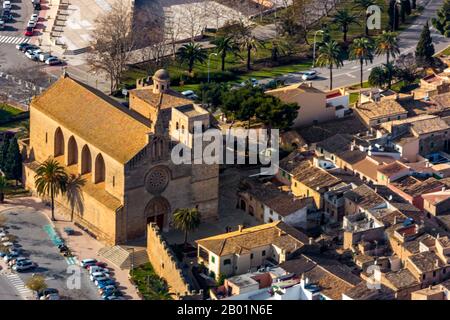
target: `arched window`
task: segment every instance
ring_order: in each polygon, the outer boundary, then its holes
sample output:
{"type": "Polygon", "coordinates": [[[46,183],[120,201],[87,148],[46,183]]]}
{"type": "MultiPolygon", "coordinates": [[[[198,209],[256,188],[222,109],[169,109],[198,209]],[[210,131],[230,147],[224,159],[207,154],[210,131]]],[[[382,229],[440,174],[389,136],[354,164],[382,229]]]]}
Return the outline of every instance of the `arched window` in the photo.
{"type": "Polygon", "coordinates": [[[98,183],[106,181],[105,180],[105,165],[104,160],[101,154],[98,154],[95,161],[95,169],[94,173],[95,173],[94,183],[98,183]]]}
{"type": "Polygon", "coordinates": [[[88,146],[86,145],[84,145],[81,155],[81,174],[91,173],[90,172],[92,171],[92,160],[90,151],[88,146]]]}
{"type": "Polygon", "coordinates": [[[180,123],[176,122],[176,130],[179,130],[179,124],[180,123]]]}
{"type": "Polygon", "coordinates": [[[181,133],[184,134],[184,125],[182,125],[181,129],[181,133]]]}
{"type": "Polygon", "coordinates": [[[54,157],[58,157],[59,156],[64,155],[64,139],[62,131],[59,126],[55,132],[54,141],[54,157]]]}
{"type": "Polygon", "coordinates": [[[78,162],[78,149],[76,141],[74,137],[72,135],[69,139],[68,144],[68,153],[67,164],[68,166],[79,163],[78,162]]]}

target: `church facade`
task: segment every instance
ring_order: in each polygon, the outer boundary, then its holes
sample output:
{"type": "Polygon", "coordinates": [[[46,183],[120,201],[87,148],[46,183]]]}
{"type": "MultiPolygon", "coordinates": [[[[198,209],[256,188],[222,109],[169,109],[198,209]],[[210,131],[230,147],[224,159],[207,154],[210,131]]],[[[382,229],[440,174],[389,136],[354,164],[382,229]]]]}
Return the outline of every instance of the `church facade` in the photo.
{"type": "Polygon", "coordinates": [[[192,133],[194,121],[201,121],[204,128],[210,127],[210,115],[206,110],[186,99],[180,94],[170,89],[169,74],[164,70],[158,70],[152,78],[152,86],[140,81],[136,90],[130,91],[129,108],[124,106],[106,95],[72,78],[66,74],[41,95],[33,99],[30,108],[30,138],[26,146],[24,166],[24,182],[28,189],[35,190],[34,177],[37,167],[48,158],[55,158],[70,174],[81,175],[84,181],[79,200],[70,204],[64,196],[57,197],[58,202],[74,212],[75,220],[102,241],[111,245],[145,237],[148,223],[156,222],[163,231],[171,230],[173,213],[178,208],[198,208],[203,221],[216,220],[218,213],[218,189],[219,165],[193,164],[175,165],[170,158],[172,148],[181,141],[186,144],[192,133]]]}

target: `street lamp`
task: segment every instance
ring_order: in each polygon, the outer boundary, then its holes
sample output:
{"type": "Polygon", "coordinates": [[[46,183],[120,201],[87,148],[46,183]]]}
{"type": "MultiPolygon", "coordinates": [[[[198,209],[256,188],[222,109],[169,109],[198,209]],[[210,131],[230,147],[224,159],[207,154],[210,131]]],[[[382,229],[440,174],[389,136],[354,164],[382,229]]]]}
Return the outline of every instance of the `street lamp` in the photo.
{"type": "Polygon", "coordinates": [[[313,68],[315,67],[315,63],[316,49],[316,37],[318,33],[322,33],[323,35],[324,31],[322,30],[317,30],[314,34],[314,38],[313,55],[313,62],[312,66],[313,68]]]}
{"type": "Polygon", "coordinates": [[[219,54],[215,53],[211,53],[208,57],[208,70],[207,81],[209,84],[210,80],[210,58],[212,55],[216,56],[219,54]]]}

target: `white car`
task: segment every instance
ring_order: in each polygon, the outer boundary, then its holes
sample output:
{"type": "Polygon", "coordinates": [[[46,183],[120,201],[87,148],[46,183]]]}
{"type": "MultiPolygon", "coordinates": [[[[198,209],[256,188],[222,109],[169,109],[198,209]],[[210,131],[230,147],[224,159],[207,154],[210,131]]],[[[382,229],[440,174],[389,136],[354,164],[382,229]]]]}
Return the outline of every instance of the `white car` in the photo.
{"type": "Polygon", "coordinates": [[[108,274],[110,273],[109,269],[100,267],[98,266],[91,266],[89,269],[89,274],[91,275],[95,273],[101,273],[108,274]]]}
{"type": "Polygon", "coordinates": [[[10,247],[14,246],[14,243],[9,241],[4,241],[6,242],[2,242],[2,245],[6,247],[10,247]]]}
{"type": "Polygon", "coordinates": [[[36,60],[37,58],[35,54],[31,51],[27,51],[25,54],[26,57],[32,60],[36,60]]]}
{"type": "Polygon", "coordinates": [[[2,238],[7,236],[6,232],[2,231],[1,233],[0,231],[0,237],[2,237],[2,238]]]}
{"type": "Polygon", "coordinates": [[[53,57],[50,53],[47,53],[43,52],[39,54],[38,59],[39,61],[44,62],[50,58],[53,57]]]}
{"type": "Polygon", "coordinates": [[[11,9],[11,1],[7,0],[5,0],[3,3],[3,9],[11,9]]]}
{"type": "Polygon", "coordinates": [[[89,265],[95,265],[96,262],[97,264],[97,260],[95,259],[84,259],[80,261],[80,266],[84,268],[85,268],[89,265]]]}
{"type": "Polygon", "coordinates": [[[35,13],[30,17],[30,21],[34,21],[38,22],[39,20],[39,14],[35,13]]]}
{"type": "Polygon", "coordinates": [[[109,277],[109,275],[102,272],[94,272],[94,273],[90,275],[90,280],[95,282],[96,284],[99,281],[107,280],[109,277]]]}
{"type": "Polygon", "coordinates": [[[38,22],[34,21],[30,20],[29,22],[28,20],[27,27],[30,28],[35,28],[37,23],[38,22]]]}
{"type": "Polygon", "coordinates": [[[310,70],[312,71],[307,71],[303,73],[302,78],[302,80],[311,80],[316,78],[317,76],[317,72],[314,70],[310,70]]]}
{"type": "Polygon", "coordinates": [[[193,92],[195,91],[189,90],[185,90],[187,91],[183,91],[181,94],[187,98],[193,100],[198,99],[198,96],[193,92]]]}

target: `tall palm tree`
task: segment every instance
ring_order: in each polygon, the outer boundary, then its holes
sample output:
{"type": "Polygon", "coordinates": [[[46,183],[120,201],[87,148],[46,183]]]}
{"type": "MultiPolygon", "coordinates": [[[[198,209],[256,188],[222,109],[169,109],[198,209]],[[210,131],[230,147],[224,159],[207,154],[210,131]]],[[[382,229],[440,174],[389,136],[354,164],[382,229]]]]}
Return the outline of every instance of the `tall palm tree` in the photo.
{"type": "Polygon", "coordinates": [[[332,40],[332,41],[325,43],[320,47],[318,51],[318,55],[316,65],[320,67],[325,67],[329,68],[330,72],[330,91],[333,87],[333,68],[339,68],[343,66],[343,56],[342,49],[336,41],[332,40]]]}
{"type": "Polygon", "coordinates": [[[340,26],[343,33],[343,41],[347,43],[347,36],[349,29],[349,28],[352,24],[356,24],[360,25],[359,21],[358,23],[358,18],[356,14],[352,14],[349,10],[345,9],[346,10],[338,10],[335,15],[333,20],[333,24],[334,23],[340,26]]]}
{"type": "Polygon", "coordinates": [[[355,38],[350,48],[350,58],[353,60],[358,60],[360,63],[360,81],[361,89],[363,86],[363,69],[365,63],[367,65],[368,62],[372,63],[373,59],[373,55],[374,47],[372,41],[367,38],[355,38]]]}
{"type": "Polygon", "coordinates": [[[392,84],[392,80],[394,76],[395,70],[395,69],[394,65],[390,62],[390,63],[383,64],[384,70],[385,68],[385,73],[387,78],[388,88],[391,89],[392,84]]]}
{"type": "Polygon", "coordinates": [[[175,228],[180,229],[178,230],[184,231],[184,246],[187,247],[187,242],[188,232],[192,231],[198,228],[201,222],[200,218],[200,214],[197,209],[193,208],[192,209],[186,208],[183,208],[175,210],[173,220],[175,228]]]}
{"type": "Polygon", "coordinates": [[[187,44],[186,44],[179,48],[177,53],[181,63],[185,63],[185,61],[188,65],[188,72],[191,74],[195,63],[198,62],[202,64],[207,59],[207,55],[205,50],[198,44],[191,42],[187,44]]]}
{"type": "Polygon", "coordinates": [[[383,31],[383,33],[377,37],[376,42],[376,54],[381,55],[386,55],[386,63],[390,63],[390,57],[391,57],[395,58],[400,52],[398,43],[397,34],[394,32],[389,32],[383,31]]]}
{"type": "Polygon", "coordinates": [[[4,175],[0,175],[0,203],[4,203],[4,196],[6,189],[7,191],[8,185],[7,180],[5,176],[4,175]]]}
{"type": "Polygon", "coordinates": [[[67,181],[66,188],[66,197],[69,204],[71,208],[71,220],[73,222],[74,212],[76,208],[78,212],[82,212],[84,208],[83,201],[83,195],[81,189],[85,185],[86,181],[81,175],[70,174],[67,181]]]}
{"type": "Polygon", "coordinates": [[[35,184],[37,193],[41,196],[50,196],[51,202],[51,208],[52,220],[55,221],[54,212],[54,201],[55,197],[66,192],[66,187],[68,178],[67,174],[62,166],[57,161],[52,158],[50,158],[39,166],[36,172],[35,179],[35,184]]]}
{"type": "Polygon", "coordinates": [[[239,47],[234,40],[234,36],[222,36],[220,37],[215,39],[212,43],[216,45],[216,52],[220,55],[221,59],[221,70],[224,71],[225,69],[225,65],[226,55],[229,53],[235,54],[239,51],[239,47]]]}
{"type": "Polygon", "coordinates": [[[246,60],[247,70],[251,70],[251,56],[252,52],[256,52],[260,47],[264,47],[263,43],[255,37],[254,36],[250,34],[250,35],[243,37],[240,41],[240,46],[241,50],[246,52],[247,56],[246,60]]]}

